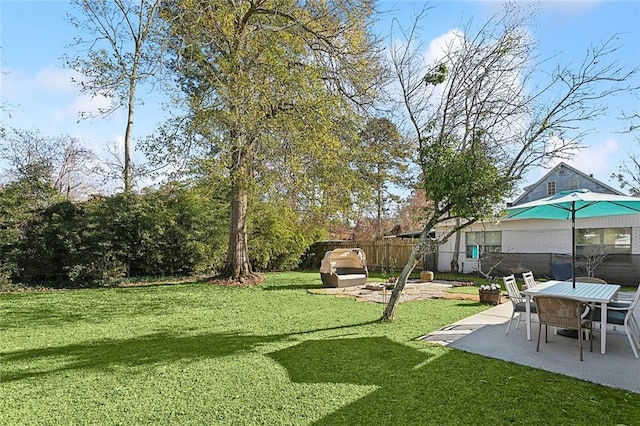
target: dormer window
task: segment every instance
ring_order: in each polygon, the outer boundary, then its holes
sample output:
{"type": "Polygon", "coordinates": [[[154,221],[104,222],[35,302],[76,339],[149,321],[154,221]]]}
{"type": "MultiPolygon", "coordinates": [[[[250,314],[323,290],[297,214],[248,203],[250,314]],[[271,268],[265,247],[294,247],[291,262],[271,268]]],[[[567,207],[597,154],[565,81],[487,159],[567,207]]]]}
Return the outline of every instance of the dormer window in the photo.
{"type": "Polygon", "coordinates": [[[556,194],[556,182],[554,181],[550,181],[548,182],[547,183],[547,195],[550,196],[556,194]]]}
{"type": "Polygon", "coordinates": [[[571,190],[578,189],[579,187],[579,178],[575,177],[577,178],[573,178],[569,179],[569,189],[571,190]]]}

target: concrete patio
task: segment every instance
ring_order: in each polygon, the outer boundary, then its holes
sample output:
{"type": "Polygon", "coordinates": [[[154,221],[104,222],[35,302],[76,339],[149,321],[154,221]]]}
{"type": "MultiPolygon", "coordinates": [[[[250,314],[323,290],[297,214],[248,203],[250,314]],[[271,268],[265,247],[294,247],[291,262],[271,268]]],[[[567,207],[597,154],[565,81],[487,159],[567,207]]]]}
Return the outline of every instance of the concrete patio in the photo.
{"type": "MultiPolygon", "coordinates": [[[[589,343],[585,342],[584,361],[579,360],[578,340],[554,334],[549,328],[549,342],[544,344],[544,333],[541,338],[540,352],[536,352],[538,324],[534,319],[532,323],[532,340],[527,342],[525,320],[521,320],[519,328],[515,328],[515,321],[508,334],[504,334],[512,311],[512,304],[507,302],[457,322],[419,339],[447,346],[461,350],[565,375],[611,387],[629,390],[640,394],[640,359],[635,358],[623,328],[613,330],[610,325],[607,332],[606,355],[601,355],[599,334],[596,330],[593,352],[589,352],[589,343]]],[[[636,309],[636,318],[640,318],[640,309],[636,309]]]]}

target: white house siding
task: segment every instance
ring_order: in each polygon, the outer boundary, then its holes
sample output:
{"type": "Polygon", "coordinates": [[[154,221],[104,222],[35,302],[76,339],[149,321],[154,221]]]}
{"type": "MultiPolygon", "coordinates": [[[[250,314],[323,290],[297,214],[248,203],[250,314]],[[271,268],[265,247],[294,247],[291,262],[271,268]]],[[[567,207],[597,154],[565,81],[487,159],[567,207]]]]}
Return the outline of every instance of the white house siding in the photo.
{"type": "Polygon", "coordinates": [[[519,230],[507,231],[503,230],[502,237],[502,251],[506,253],[510,252],[525,253],[571,253],[571,229],[537,229],[533,230],[519,230]]]}
{"type": "MultiPolygon", "coordinates": [[[[549,252],[570,254],[572,250],[571,245],[571,220],[536,220],[532,219],[518,220],[501,221],[502,239],[502,252],[539,253],[549,252]]],[[[576,229],[591,228],[609,228],[628,227],[632,228],[631,254],[640,254],[640,215],[624,215],[618,216],[602,217],[576,220],[576,229]]]]}
{"type": "MultiPolygon", "coordinates": [[[[477,270],[479,260],[466,257],[466,249],[465,232],[478,231],[491,231],[502,230],[500,224],[488,223],[474,223],[462,231],[460,241],[460,251],[458,259],[458,263],[463,273],[471,273],[477,270]]],[[[448,242],[439,246],[438,251],[437,263],[439,271],[450,271],[450,266],[454,251],[455,236],[452,236],[448,242]]],[[[435,228],[436,234],[436,238],[440,238],[451,230],[452,226],[441,226],[435,228]]]]}
{"type": "MultiPolygon", "coordinates": [[[[462,231],[460,253],[458,262],[465,273],[471,273],[475,271],[478,265],[478,260],[466,258],[465,232],[476,231],[502,231],[502,253],[540,253],[571,254],[571,220],[505,219],[496,224],[492,223],[474,223],[462,231]]],[[[640,255],[640,215],[620,215],[576,220],[576,228],[606,228],[631,227],[631,255],[640,255]]],[[[438,271],[449,271],[454,248],[455,237],[451,237],[447,243],[440,245],[438,253],[438,271]]],[[[451,227],[441,226],[436,228],[436,237],[441,237],[451,227]]]]}

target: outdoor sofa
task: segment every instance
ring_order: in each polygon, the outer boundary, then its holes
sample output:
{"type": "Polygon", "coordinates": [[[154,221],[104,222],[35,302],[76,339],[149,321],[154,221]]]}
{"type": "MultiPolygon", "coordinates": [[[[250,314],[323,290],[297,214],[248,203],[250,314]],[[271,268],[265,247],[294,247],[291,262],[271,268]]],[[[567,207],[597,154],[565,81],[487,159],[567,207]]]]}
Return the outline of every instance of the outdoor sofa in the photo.
{"type": "Polygon", "coordinates": [[[324,287],[345,287],[362,285],[366,284],[368,273],[366,262],[366,256],[363,250],[359,248],[347,248],[345,249],[336,249],[326,252],[321,263],[320,271],[322,282],[324,287]]]}

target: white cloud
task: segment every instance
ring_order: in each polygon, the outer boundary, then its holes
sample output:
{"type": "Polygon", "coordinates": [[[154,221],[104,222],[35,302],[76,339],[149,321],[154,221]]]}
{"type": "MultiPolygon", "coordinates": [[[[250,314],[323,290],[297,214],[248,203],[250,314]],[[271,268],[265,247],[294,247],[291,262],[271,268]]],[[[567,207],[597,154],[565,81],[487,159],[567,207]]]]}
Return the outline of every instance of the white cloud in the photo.
{"type": "Polygon", "coordinates": [[[95,115],[101,110],[108,109],[111,103],[111,99],[101,95],[93,96],[85,94],[80,94],[72,102],[65,107],[61,109],[54,110],[51,116],[52,121],[58,123],[69,119],[78,120],[80,112],[90,115],[95,115]]]}
{"type": "Polygon", "coordinates": [[[77,93],[79,90],[76,83],[83,79],[83,75],[73,70],[63,69],[50,65],[39,71],[35,77],[34,84],[37,89],[55,93],[77,93]]]}
{"type": "Polygon", "coordinates": [[[458,29],[452,29],[447,32],[431,40],[427,50],[424,54],[423,57],[426,64],[434,64],[443,59],[446,53],[452,47],[459,46],[464,35],[462,31],[458,29]]]}
{"type": "MultiPolygon", "coordinates": [[[[422,63],[416,63],[412,64],[413,68],[417,66],[430,68],[439,62],[443,60],[450,46],[454,43],[458,45],[464,34],[458,29],[452,29],[447,32],[436,37],[431,40],[419,59],[422,63]]],[[[391,49],[389,52],[388,60],[392,60],[392,52],[401,53],[407,49],[407,41],[399,38],[393,40],[391,49]]],[[[419,53],[419,49],[424,48],[419,39],[412,41],[413,46],[409,46],[409,50],[413,51],[415,48],[415,53],[419,53]]]]}
{"type": "MultiPolygon", "coordinates": [[[[391,50],[402,59],[406,53],[411,57],[410,62],[402,62],[404,84],[406,89],[410,92],[410,102],[413,106],[413,113],[418,117],[418,121],[424,120],[422,115],[430,113],[429,105],[433,105],[433,100],[441,97],[445,89],[444,85],[425,86],[423,82],[423,76],[437,64],[443,61],[452,44],[460,43],[461,31],[454,28],[432,39],[427,45],[422,43],[419,38],[412,41],[412,45],[407,45],[407,39],[394,39],[391,50]]],[[[400,104],[404,103],[402,90],[398,79],[394,79],[389,88],[394,99],[400,104]]],[[[404,107],[396,111],[402,117],[406,112],[404,107]]],[[[390,53],[390,61],[394,55],[390,53]]]]}
{"type": "Polygon", "coordinates": [[[26,114],[33,116],[38,111],[45,111],[52,123],[58,125],[68,121],[74,122],[78,120],[80,112],[84,112],[91,116],[109,107],[111,101],[108,97],[100,95],[96,96],[81,93],[79,88],[75,82],[82,81],[83,76],[74,70],[64,69],[51,65],[41,68],[35,75],[28,75],[21,71],[16,69],[3,68],[0,76],[2,87],[2,101],[14,106],[15,113],[22,111],[26,114]]]}
{"type": "Polygon", "coordinates": [[[0,73],[0,77],[2,84],[2,94],[4,97],[29,95],[34,94],[42,95],[43,93],[50,94],[76,94],[80,92],[77,82],[84,81],[84,76],[74,70],[59,68],[53,65],[48,65],[38,71],[35,75],[26,73],[20,69],[2,68],[0,73]]]}
{"type": "Polygon", "coordinates": [[[115,148],[116,152],[116,153],[120,153],[124,152],[124,141],[125,139],[123,134],[121,134],[117,133],[112,135],[108,142],[109,146],[115,148]]]}
{"type": "Polygon", "coordinates": [[[571,160],[567,162],[572,166],[588,174],[593,174],[599,179],[605,181],[607,180],[612,169],[612,160],[618,152],[619,144],[615,138],[611,137],[599,144],[593,144],[582,150],[571,160]]]}
{"type": "Polygon", "coordinates": [[[549,169],[561,162],[564,162],[581,171],[588,174],[593,174],[595,178],[606,183],[615,166],[616,157],[619,153],[619,141],[613,137],[609,137],[601,143],[594,143],[575,153],[574,157],[569,160],[556,159],[552,161],[548,168],[539,170],[537,179],[547,173],[549,169]]]}
{"type": "Polygon", "coordinates": [[[28,110],[32,115],[37,110],[49,105],[53,111],[48,115],[52,122],[58,124],[68,120],[77,121],[80,112],[84,112],[91,116],[109,107],[111,101],[108,97],[100,95],[96,96],[81,93],[77,83],[84,79],[83,75],[73,70],[59,68],[53,65],[48,65],[38,71],[35,75],[27,75],[20,71],[3,69],[3,73],[0,77],[2,81],[2,96],[4,101],[18,103],[22,109],[28,110]],[[31,97],[38,95],[38,100],[33,100],[39,104],[31,104],[31,97]]]}

